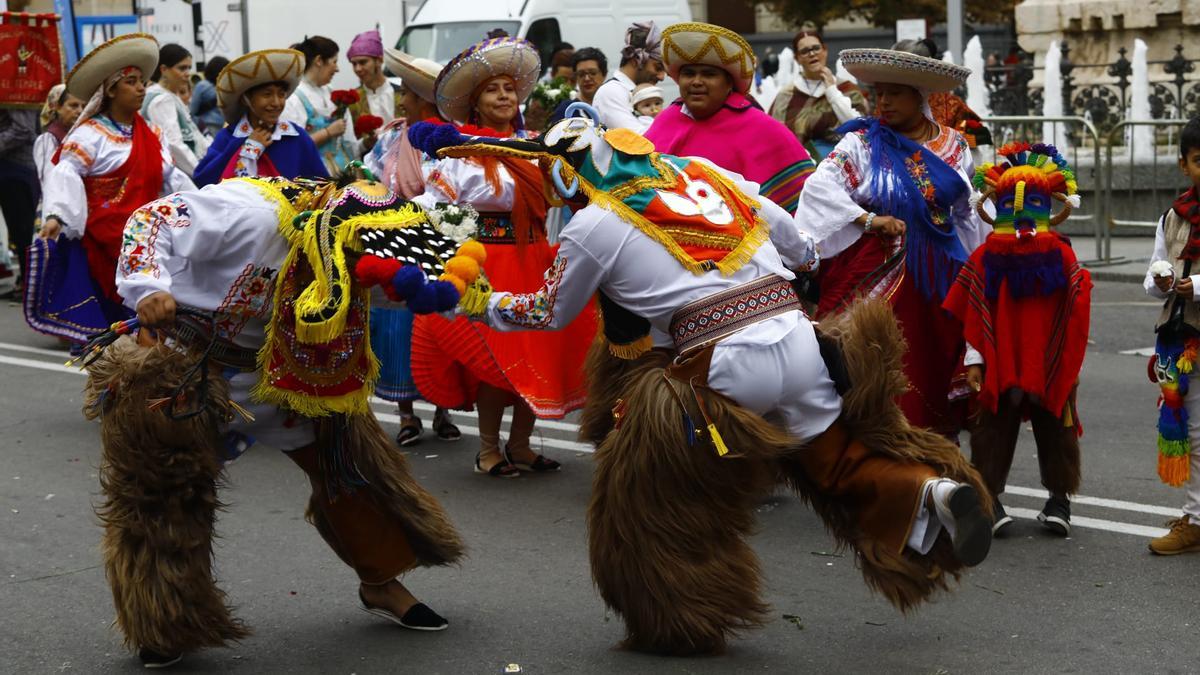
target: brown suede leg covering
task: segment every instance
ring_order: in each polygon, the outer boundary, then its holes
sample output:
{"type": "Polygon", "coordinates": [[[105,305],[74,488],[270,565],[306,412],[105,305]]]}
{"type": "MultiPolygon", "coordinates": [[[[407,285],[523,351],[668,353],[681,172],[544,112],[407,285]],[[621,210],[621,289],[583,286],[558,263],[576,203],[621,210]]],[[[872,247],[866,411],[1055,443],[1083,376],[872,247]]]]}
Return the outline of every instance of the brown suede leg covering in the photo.
{"type": "Polygon", "coordinates": [[[1030,407],[1031,422],[1037,446],[1037,453],[1042,483],[1045,488],[1052,493],[1062,495],[1072,495],[1078,491],[1081,478],[1081,455],[1076,426],[1064,427],[1063,418],[1035,405],[1030,407]]]}
{"type": "Polygon", "coordinates": [[[991,494],[997,496],[1003,493],[1013,460],[1022,418],[1020,401],[1015,403],[1007,396],[1002,396],[994,413],[982,407],[970,422],[971,463],[979,472],[991,494]]]}
{"type": "Polygon", "coordinates": [[[811,487],[825,498],[854,505],[854,527],[896,554],[902,552],[909,535],[912,523],[918,511],[924,482],[939,475],[930,465],[870,451],[863,443],[851,439],[847,428],[839,421],[790,457],[788,463],[798,465],[811,487]]]}
{"type": "Polygon", "coordinates": [[[312,493],[306,515],[334,552],[356,572],[363,583],[373,585],[386,583],[415,566],[416,557],[400,522],[390,517],[375,503],[367,489],[359,489],[350,494],[341,493],[331,502],[326,493],[325,480],[319,461],[317,444],[313,444],[285,454],[309,476],[312,493]]]}

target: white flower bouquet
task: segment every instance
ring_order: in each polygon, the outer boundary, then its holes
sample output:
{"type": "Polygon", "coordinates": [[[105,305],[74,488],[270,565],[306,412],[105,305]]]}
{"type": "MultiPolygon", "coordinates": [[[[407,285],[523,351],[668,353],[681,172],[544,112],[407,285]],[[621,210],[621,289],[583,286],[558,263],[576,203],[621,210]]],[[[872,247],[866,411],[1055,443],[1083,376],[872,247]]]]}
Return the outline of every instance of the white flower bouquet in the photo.
{"type": "Polygon", "coordinates": [[[460,205],[443,203],[439,203],[432,209],[426,210],[426,216],[435,229],[458,245],[475,236],[478,229],[479,214],[473,207],[467,204],[460,205]]]}

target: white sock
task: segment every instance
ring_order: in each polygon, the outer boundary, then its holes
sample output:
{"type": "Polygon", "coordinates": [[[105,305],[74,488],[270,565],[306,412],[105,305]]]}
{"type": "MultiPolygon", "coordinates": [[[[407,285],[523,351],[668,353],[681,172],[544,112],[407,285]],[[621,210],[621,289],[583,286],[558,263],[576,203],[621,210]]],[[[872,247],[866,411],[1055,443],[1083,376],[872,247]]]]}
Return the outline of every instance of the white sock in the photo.
{"type": "Polygon", "coordinates": [[[959,486],[958,482],[945,478],[930,479],[927,484],[932,483],[929,488],[932,494],[932,499],[936,516],[952,539],[955,534],[955,528],[954,517],[950,510],[949,499],[952,491],[959,486]]]}

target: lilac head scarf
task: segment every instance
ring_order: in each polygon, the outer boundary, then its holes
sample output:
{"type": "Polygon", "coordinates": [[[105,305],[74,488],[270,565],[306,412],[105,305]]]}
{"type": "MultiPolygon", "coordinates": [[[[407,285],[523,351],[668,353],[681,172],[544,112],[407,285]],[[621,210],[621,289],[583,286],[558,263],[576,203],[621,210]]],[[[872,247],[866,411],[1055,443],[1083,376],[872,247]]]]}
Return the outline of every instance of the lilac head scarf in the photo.
{"type": "Polygon", "coordinates": [[[383,49],[381,36],[378,30],[371,30],[359,34],[353,39],[347,51],[347,58],[350,59],[361,57],[383,58],[383,49]]]}
{"type": "Polygon", "coordinates": [[[648,60],[662,61],[662,32],[653,21],[634,23],[627,31],[625,37],[625,45],[621,53],[623,59],[631,58],[636,59],[639,66],[644,66],[648,60]],[[648,31],[645,40],[644,46],[636,47],[631,44],[633,33],[640,29],[648,31]]]}

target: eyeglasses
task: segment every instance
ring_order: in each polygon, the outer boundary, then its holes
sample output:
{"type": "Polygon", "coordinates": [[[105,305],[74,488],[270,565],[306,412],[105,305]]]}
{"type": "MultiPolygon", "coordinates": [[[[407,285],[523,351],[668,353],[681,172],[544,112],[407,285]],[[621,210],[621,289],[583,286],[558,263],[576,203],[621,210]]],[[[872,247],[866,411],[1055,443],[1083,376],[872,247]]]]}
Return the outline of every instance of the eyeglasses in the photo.
{"type": "Polygon", "coordinates": [[[576,78],[593,78],[600,77],[602,74],[600,70],[596,69],[591,69],[589,70],[576,70],[575,73],[576,78]]]}
{"type": "Polygon", "coordinates": [[[822,46],[818,45],[808,47],[798,50],[797,54],[801,56],[805,56],[815,54],[820,52],[823,48],[822,46]]]}

